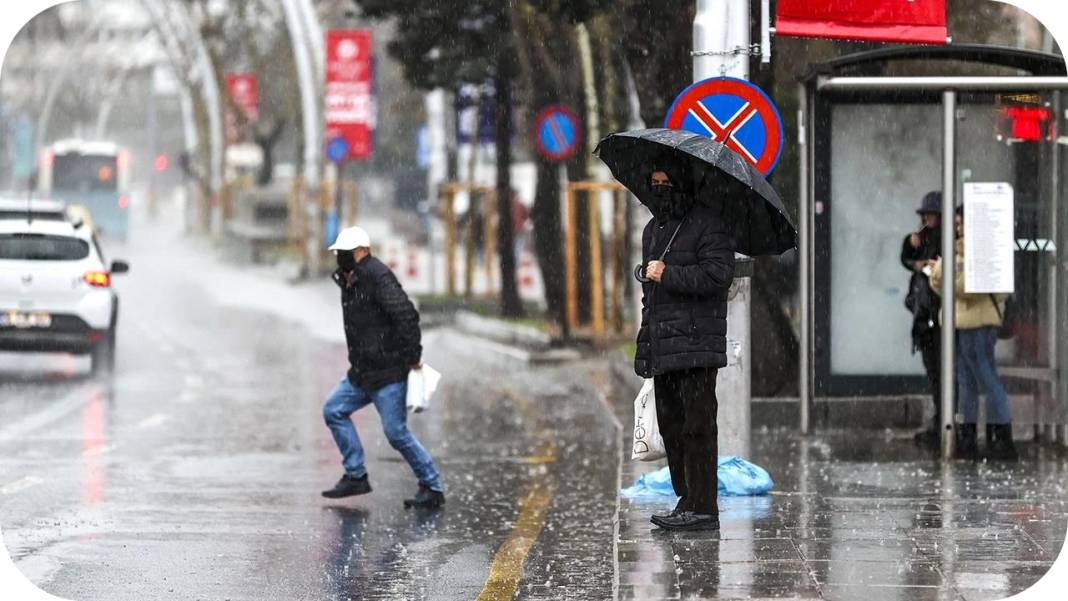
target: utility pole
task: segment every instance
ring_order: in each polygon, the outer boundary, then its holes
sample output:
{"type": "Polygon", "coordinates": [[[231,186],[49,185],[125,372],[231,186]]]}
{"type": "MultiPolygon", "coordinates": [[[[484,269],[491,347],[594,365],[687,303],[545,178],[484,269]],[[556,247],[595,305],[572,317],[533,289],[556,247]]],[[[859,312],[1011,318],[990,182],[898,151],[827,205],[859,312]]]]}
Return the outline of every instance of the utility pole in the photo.
{"type": "MultiPolygon", "coordinates": [[[[719,372],[716,392],[720,401],[718,413],[719,454],[746,457],[750,456],[751,396],[751,378],[750,315],[752,259],[736,254],[735,278],[729,293],[727,340],[728,366],[719,372]]],[[[750,29],[750,0],[698,0],[693,29],[694,81],[723,76],[744,79],[749,77],[750,29]]]]}

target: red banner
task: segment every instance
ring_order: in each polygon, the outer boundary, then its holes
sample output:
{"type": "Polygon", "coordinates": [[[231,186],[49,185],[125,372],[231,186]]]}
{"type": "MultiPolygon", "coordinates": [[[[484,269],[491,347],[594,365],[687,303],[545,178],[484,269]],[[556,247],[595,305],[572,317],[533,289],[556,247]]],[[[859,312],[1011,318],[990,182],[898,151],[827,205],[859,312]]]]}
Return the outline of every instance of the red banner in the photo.
{"type": "Polygon", "coordinates": [[[850,2],[829,2],[825,0],[779,0],[777,4],[775,34],[782,36],[789,36],[933,44],[946,44],[947,39],[945,0],[854,0],[850,2]]]}
{"type": "Polygon", "coordinates": [[[234,73],[226,75],[226,81],[228,90],[235,103],[243,110],[249,121],[256,122],[259,116],[259,95],[258,80],[256,75],[248,73],[234,73]]]}
{"type": "Polygon", "coordinates": [[[342,139],[347,143],[349,159],[366,160],[372,156],[372,131],[374,124],[374,102],[372,88],[372,39],[370,29],[329,31],[326,35],[325,140],[328,145],[336,139],[342,139]]]}
{"type": "MultiPolygon", "coordinates": [[[[232,73],[226,75],[226,84],[229,95],[245,115],[248,123],[255,123],[258,119],[259,89],[256,75],[248,73],[232,73]]],[[[225,114],[226,121],[225,126],[227,144],[236,144],[244,140],[247,127],[238,127],[238,120],[232,108],[228,103],[225,114]]]]}

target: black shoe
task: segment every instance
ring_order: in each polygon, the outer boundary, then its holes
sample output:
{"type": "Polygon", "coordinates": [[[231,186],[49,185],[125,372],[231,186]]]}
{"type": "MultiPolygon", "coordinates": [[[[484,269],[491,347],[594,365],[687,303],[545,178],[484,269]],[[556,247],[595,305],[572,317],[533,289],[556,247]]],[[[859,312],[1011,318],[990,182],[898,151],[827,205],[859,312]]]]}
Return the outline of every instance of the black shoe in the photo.
{"type": "Polygon", "coordinates": [[[1001,461],[1014,462],[1018,460],[1018,453],[1014,444],[1011,424],[987,424],[987,448],[986,457],[991,460],[996,461],[1001,461]]]}
{"type": "Polygon", "coordinates": [[[674,509],[667,513],[655,513],[651,515],[651,520],[655,525],[657,522],[657,520],[661,520],[667,518],[672,518],[678,515],[683,510],[682,508],[684,500],[680,499],[674,509]]]}
{"type": "Polygon", "coordinates": [[[419,489],[414,498],[406,499],[403,504],[407,508],[428,508],[432,509],[441,507],[445,502],[445,498],[443,493],[439,491],[435,491],[420,483],[419,489]]]}
{"type": "Polygon", "coordinates": [[[958,428],[956,436],[956,446],[954,450],[954,458],[972,461],[978,461],[979,458],[977,440],[977,429],[976,424],[961,424],[958,428]]]}
{"type": "Polygon", "coordinates": [[[653,523],[662,528],[669,530],[689,531],[702,530],[714,530],[718,531],[720,527],[718,516],[709,514],[699,514],[688,511],[680,511],[675,516],[666,518],[658,519],[654,518],[653,523]]]}
{"type": "Polygon", "coordinates": [[[345,474],[332,489],[321,492],[323,497],[334,499],[365,494],[372,492],[372,488],[366,474],[358,478],[345,474]]]}

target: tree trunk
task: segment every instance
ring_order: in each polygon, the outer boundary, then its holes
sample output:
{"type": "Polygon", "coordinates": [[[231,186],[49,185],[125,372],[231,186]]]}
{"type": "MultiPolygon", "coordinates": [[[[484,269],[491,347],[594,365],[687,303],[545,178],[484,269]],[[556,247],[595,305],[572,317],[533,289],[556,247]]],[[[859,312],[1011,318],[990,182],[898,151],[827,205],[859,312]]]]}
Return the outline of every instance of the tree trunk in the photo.
{"type": "Polygon", "coordinates": [[[537,179],[534,205],[530,211],[534,229],[534,242],[539,266],[542,276],[548,315],[559,324],[565,324],[564,287],[564,262],[562,246],[562,231],[560,217],[560,203],[557,165],[539,157],[537,161],[537,179]]]}
{"type": "Polygon", "coordinates": [[[516,71],[516,61],[513,44],[506,41],[499,50],[495,88],[496,110],[495,129],[497,182],[498,250],[501,280],[500,292],[501,304],[501,314],[506,317],[520,317],[524,314],[516,278],[516,259],[514,251],[514,235],[512,227],[511,206],[513,195],[510,173],[512,158],[512,132],[513,128],[512,93],[516,71]]]}

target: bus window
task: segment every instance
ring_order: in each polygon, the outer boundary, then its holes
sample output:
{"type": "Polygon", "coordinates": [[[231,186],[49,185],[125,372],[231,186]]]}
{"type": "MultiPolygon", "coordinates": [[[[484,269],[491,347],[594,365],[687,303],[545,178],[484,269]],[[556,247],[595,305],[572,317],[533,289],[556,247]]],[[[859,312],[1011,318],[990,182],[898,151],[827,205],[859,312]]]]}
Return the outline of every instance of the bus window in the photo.
{"type": "Polygon", "coordinates": [[[57,154],[54,159],[53,168],[53,182],[52,189],[58,191],[66,190],[84,192],[113,192],[117,190],[118,186],[116,174],[117,166],[116,157],[112,156],[69,154],[57,154]]]}

